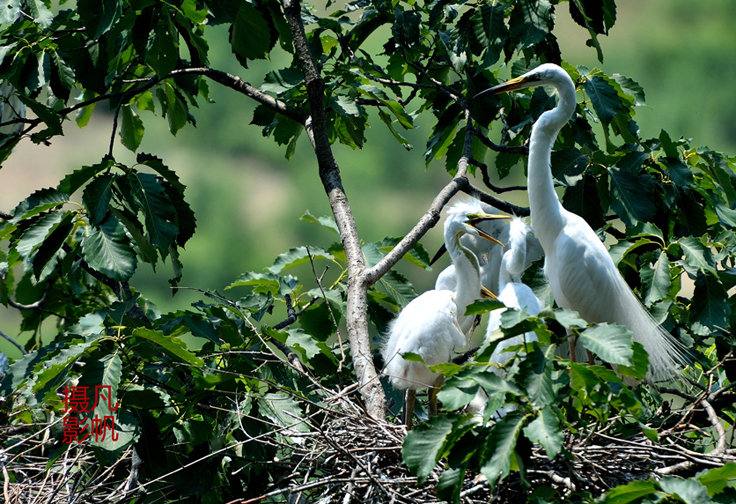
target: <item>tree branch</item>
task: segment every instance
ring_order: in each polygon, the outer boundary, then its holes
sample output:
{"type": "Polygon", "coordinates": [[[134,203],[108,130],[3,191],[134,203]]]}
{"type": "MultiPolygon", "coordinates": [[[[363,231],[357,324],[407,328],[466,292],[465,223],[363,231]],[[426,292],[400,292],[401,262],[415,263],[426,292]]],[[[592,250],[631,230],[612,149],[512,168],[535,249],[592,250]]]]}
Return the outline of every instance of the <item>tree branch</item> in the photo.
{"type": "Polygon", "coordinates": [[[301,7],[298,0],[283,0],[284,13],[291,32],[297,61],[304,75],[306,89],[309,98],[310,114],[304,123],[318,161],[320,179],[327,194],[340,234],[348,266],[347,319],[347,328],[354,367],[368,414],[376,418],[384,418],[386,408],[385,395],[373,362],[370,346],[367,316],[367,284],[362,279],[365,263],[355,222],[342,183],[339,168],[334,158],[327,132],[327,126],[323,102],[325,84],[312,58],[307,41],[301,16],[301,7]]]}
{"type": "Polygon", "coordinates": [[[441,211],[450,199],[465,186],[469,185],[467,178],[468,163],[472,152],[472,142],[473,134],[470,125],[470,117],[469,112],[466,108],[465,117],[467,124],[463,153],[458,163],[458,170],[455,177],[439,192],[432,202],[429,208],[414,227],[400,240],[395,247],[374,266],[365,270],[364,279],[367,285],[372,285],[394,266],[430,229],[436,225],[440,218],[441,211]]]}
{"type": "Polygon", "coordinates": [[[12,344],[24,355],[28,354],[27,353],[23,347],[17,342],[1,330],[0,331],[0,336],[1,336],[12,344]]]}

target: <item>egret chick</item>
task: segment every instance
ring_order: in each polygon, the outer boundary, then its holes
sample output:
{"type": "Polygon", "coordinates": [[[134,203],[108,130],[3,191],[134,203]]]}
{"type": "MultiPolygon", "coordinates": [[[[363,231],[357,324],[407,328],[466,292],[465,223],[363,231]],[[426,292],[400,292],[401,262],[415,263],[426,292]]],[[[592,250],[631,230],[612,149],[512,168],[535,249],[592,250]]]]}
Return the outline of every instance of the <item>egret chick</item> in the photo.
{"type": "Polygon", "coordinates": [[[464,316],[465,308],[480,295],[481,287],[478,260],[472,251],[462,244],[461,239],[464,235],[478,236],[493,240],[490,236],[475,228],[469,223],[482,218],[507,218],[485,214],[479,204],[468,203],[451,209],[444,224],[444,241],[456,270],[458,281],[454,290],[444,289],[427,291],[405,306],[390,326],[387,340],[382,352],[384,360],[384,372],[394,388],[407,390],[405,405],[405,422],[410,428],[416,389],[429,388],[430,414],[436,414],[436,391],[442,376],[431,371],[427,367],[449,361],[455,348],[466,346],[466,337],[461,325],[462,321],[473,318],[464,316]],[[424,363],[404,360],[403,353],[416,353],[423,359],[424,363]]]}

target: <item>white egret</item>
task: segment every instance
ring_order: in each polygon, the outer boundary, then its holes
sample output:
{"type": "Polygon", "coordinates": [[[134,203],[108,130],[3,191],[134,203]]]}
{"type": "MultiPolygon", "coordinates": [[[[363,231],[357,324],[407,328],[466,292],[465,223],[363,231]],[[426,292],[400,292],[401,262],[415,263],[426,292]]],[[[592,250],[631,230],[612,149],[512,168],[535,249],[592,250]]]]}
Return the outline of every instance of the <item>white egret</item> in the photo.
{"type": "Polygon", "coordinates": [[[479,93],[498,93],[538,86],[551,86],[557,91],[558,103],[554,108],[543,113],[533,125],[529,145],[528,176],[527,184],[531,214],[531,224],[544,250],[546,258],[544,270],[555,300],[561,307],[577,311],[588,322],[608,322],[626,326],[633,334],[634,340],[642,344],[649,356],[649,379],[672,378],[687,361],[682,345],[657,324],[636,297],[616,268],[607,250],[596,234],[583,218],[564,209],[560,203],[554,188],[550,165],[553,144],[560,130],[572,117],[576,104],[574,83],[563,69],[553,64],[544,64],[523,75],[479,93]]]}
{"type": "MultiPolygon", "coordinates": [[[[527,242],[531,229],[520,219],[516,218],[511,221],[509,228],[509,235],[508,250],[504,252],[499,274],[499,289],[498,299],[503,302],[506,307],[524,310],[531,315],[537,315],[541,310],[540,302],[530,287],[521,281],[521,276],[528,264],[527,257],[527,242]]],[[[489,361],[499,365],[505,364],[511,357],[511,353],[506,351],[510,347],[537,340],[535,332],[530,332],[505,339],[498,343],[489,361]]],[[[486,330],[485,340],[487,343],[501,326],[501,316],[507,308],[500,308],[491,312],[486,330]]]]}
{"type": "MultiPolygon", "coordinates": [[[[521,276],[527,268],[540,254],[537,250],[538,242],[534,239],[530,227],[519,218],[514,218],[507,227],[508,235],[506,250],[503,254],[498,274],[499,282],[498,300],[502,301],[506,307],[511,308],[522,309],[531,315],[537,315],[541,310],[540,302],[530,287],[521,282],[521,276]],[[532,260],[527,255],[531,254],[532,260]],[[532,247],[528,248],[529,243],[532,247]]],[[[533,331],[502,340],[498,343],[489,359],[489,363],[497,365],[492,370],[496,375],[503,376],[501,367],[510,360],[512,353],[507,350],[511,347],[537,340],[537,336],[533,331]]],[[[484,341],[489,343],[501,326],[501,317],[507,308],[499,308],[490,313],[484,341]]],[[[480,388],[475,397],[469,404],[467,410],[475,415],[478,420],[482,417],[487,405],[488,398],[485,392],[480,388]]],[[[502,417],[513,408],[505,407],[495,413],[496,420],[502,417]]]]}
{"type": "Polygon", "coordinates": [[[405,423],[410,426],[416,390],[420,388],[429,388],[430,414],[436,413],[436,387],[442,376],[431,371],[427,367],[449,361],[455,348],[466,346],[466,337],[461,325],[465,319],[473,319],[464,315],[466,307],[480,295],[481,290],[478,260],[471,250],[460,242],[464,235],[480,236],[493,241],[491,237],[469,224],[479,218],[507,218],[485,214],[479,204],[468,203],[454,207],[448,212],[444,227],[444,240],[457,274],[458,282],[455,290],[430,290],[417,297],[405,306],[390,326],[387,340],[383,349],[384,371],[394,388],[407,390],[405,405],[405,423]],[[419,354],[425,363],[404,360],[402,354],[406,353],[419,354]]]}

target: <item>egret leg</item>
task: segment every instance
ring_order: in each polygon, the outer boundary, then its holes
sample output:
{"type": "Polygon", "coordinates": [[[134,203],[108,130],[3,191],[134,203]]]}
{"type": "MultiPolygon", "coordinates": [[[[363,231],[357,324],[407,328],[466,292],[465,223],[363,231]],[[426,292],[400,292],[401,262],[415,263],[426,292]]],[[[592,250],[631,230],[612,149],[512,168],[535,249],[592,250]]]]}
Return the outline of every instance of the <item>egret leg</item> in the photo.
{"type": "Polygon", "coordinates": [[[570,349],[570,359],[572,362],[576,362],[576,348],[577,338],[576,336],[572,336],[568,338],[570,349]]]}
{"type": "Polygon", "coordinates": [[[591,365],[595,364],[594,357],[593,353],[589,350],[586,349],[588,361],[589,364],[591,365]]]}
{"type": "Polygon", "coordinates": [[[412,426],[413,412],[416,399],[416,390],[411,389],[407,389],[405,394],[404,411],[404,416],[403,420],[405,425],[407,426],[407,430],[410,430],[412,426]]]}
{"type": "Polygon", "coordinates": [[[429,407],[428,412],[428,416],[433,416],[437,415],[438,411],[437,400],[437,395],[440,388],[444,382],[444,376],[440,375],[436,380],[434,384],[428,390],[429,407]]]}

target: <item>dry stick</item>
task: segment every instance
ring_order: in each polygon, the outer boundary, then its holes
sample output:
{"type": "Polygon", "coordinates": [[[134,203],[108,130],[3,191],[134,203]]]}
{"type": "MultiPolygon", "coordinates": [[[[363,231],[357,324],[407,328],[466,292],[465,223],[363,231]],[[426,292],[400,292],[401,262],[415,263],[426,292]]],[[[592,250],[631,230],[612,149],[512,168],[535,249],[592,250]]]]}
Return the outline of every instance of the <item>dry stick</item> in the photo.
{"type": "Polygon", "coordinates": [[[374,365],[371,351],[367,315],[367,285],[362,279],[365,263],[355,222],[342,182],[340,171],[331,149],[324,104],[325,84],[312,58],[302,21],[301,8],[299,0],[283,0],[284,14],[291,33],[297,62],[304,75],[304,80],[310,108],[310,116],[303,122],[317,158],[320,177],[339,230],[348,265],[347,328],[355,371],[368,414],[377,418],[384,418],[386,409],[385,395],[374,365]]]}
{"type": "Polygon", "coordinates": [[[341,359],[338,365],[337,373],[341,373],[343,364],[346,360],[341,333],[339,329],[339,325],[324,291],[322,284],[322,279],[327,271],[327,266],[320,277],[317,274],[315,268],[314,260],[308,246],[306,248],[313,274],[328,310],[337,334],[341,355],[341,359]]]}

